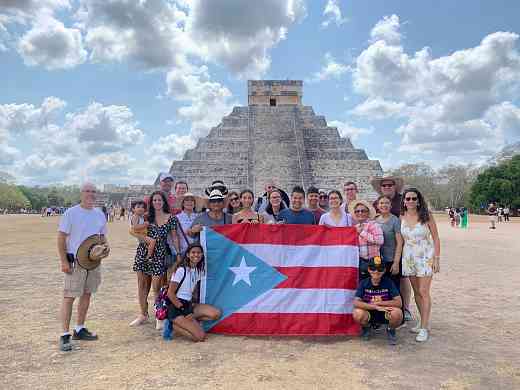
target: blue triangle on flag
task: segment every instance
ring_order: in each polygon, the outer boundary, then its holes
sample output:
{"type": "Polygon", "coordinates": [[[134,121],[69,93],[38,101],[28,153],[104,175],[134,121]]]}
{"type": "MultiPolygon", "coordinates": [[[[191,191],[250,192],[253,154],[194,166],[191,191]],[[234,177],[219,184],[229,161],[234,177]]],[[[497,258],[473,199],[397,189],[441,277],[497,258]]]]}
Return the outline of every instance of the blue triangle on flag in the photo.
{"type": "Polygon", "coordinates": [[[208,330],[219,322],[259,296],[284,281],[287,277],[241,246],[209,228],[206,228],[206,289],[205,302],[218,308],[223,312],[219,320],[205,323],[204,329],[208,330]]]}

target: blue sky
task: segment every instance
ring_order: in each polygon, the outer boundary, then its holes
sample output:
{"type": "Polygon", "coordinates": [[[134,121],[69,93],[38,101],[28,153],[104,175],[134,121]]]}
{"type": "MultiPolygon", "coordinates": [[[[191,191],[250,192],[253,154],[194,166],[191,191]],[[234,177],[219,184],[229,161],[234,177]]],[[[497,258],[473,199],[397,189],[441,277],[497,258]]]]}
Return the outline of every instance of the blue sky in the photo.
{"type": "Polygon", "coordinates": [[[0,161],[0,170],[13,174],[21,184],[77,183],[87,179],[100,183],[150,183],[160,170],[165,170],[236,105],[246,104],[247,79],[304,79],[304,103],[326,117],[328,122],[388,169],[406,162],[426,161],[436,167],[448,163],[482,163],[507,144],[520,140],[520,24],[520,3],[516,1],[401,1],[203,0],[0,0],[0,161]]]}

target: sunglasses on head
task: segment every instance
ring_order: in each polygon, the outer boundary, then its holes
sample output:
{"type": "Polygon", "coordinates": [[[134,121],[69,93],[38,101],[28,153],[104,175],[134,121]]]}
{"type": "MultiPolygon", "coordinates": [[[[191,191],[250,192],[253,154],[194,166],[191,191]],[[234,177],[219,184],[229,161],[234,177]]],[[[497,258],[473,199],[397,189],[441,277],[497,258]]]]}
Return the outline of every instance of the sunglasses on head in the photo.
{"type": "Polygon", "coordinates": [[[418,198],[416,197],[405,197],[405,200],[408,201],[417,201],[418,198]]]}

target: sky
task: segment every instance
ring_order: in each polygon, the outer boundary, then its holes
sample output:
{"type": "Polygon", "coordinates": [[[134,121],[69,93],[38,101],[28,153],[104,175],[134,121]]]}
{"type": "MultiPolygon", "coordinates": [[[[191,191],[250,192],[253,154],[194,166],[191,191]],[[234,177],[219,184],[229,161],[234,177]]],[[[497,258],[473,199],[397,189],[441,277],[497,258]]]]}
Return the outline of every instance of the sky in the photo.
{"type": "Polygon", "coordinates": [[[386,170],[405,163],[424,162],[436,167],[451,163],[483,163],[505,146],[520,140],[520,2],[516,0],[401,1],[355,0],[0,0],[0,170],[14,175],[18,183],[31,185],[74,184],[87,180],[102,184],[152,183],[158,172],[168,170],[173,160],[178,159],[237,105],[247,105],[247,79],[295,79],[304,81],[303,103],[311,106],[356,147],[365,149],[370,159],[378,159],[386,170]]]}

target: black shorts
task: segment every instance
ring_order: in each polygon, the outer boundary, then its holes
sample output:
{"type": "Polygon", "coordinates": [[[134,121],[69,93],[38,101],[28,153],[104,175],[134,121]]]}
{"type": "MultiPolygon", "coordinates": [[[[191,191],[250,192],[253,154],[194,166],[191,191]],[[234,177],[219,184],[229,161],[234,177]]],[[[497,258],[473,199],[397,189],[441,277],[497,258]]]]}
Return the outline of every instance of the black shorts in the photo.
{"type": "Polygon", "coordinates": [[[193,305],[191,301],[184,300],[179,298],[183,305],[180,309],[177,308],[172,304],[169,305],[168,308],[167,318],[172,321],[179,316],[187,316],[193,313],[193,305]]]}
{"type": "Polygon", "coordinates": [[[368,310],[369,316],[369,324],[375,325],[378,324],[388,324],[389,322],[388,318],[387,320],[387,315],[389,318],[389,313],[376,310],[370,310],[369,312],[368,310]]]}

